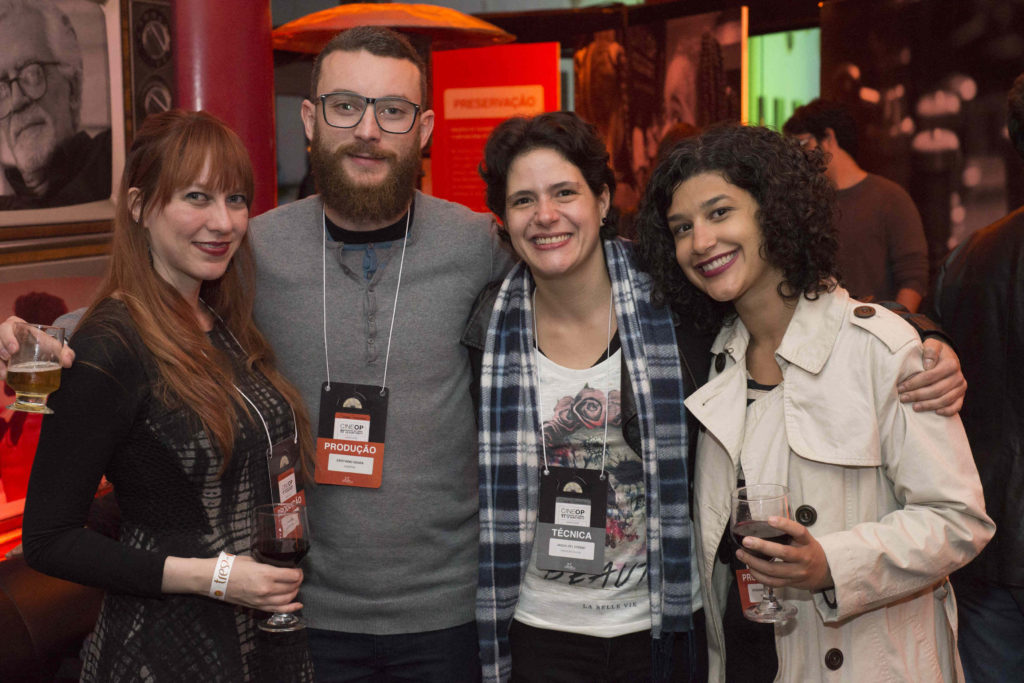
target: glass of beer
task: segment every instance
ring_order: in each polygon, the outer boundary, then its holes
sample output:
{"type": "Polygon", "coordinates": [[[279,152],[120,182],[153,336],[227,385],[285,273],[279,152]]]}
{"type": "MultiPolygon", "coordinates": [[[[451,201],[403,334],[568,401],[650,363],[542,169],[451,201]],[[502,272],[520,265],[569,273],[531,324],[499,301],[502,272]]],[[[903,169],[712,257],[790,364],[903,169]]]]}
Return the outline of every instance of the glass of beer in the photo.
{"type": "Polygon", "coordinates": [[[60,355],[64,342],[65,329],[57,327],[17,322],[14,325],[15,336],[20,349],[12,355],[8,364],[7,383],[16,393],[16,400],[8,408],[15,410],[34,413],[53,414],[52,410],[45,405],[48,395],[59,388],[61,370],[60,355]]]}

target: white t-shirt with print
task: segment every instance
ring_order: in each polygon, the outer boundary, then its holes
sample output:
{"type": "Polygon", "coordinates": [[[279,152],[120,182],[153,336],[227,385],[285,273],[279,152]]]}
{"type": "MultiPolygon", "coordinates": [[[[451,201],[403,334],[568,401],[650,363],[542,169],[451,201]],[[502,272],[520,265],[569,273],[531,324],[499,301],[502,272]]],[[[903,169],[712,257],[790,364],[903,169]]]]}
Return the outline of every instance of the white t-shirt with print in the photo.
{"type": "Polygon", "coordinates": [[[565,368],[538,354],[540,415],[543,423],[548,465],[601,470],[605,438],[605,423],[608,419],[605,467],[609,482],[607,509],[604,572],[596,575],[540,570],[536,567],[536,544],[520,593],[514,619],[531,626],[600,637],[612,637],[651,629],[646,550],[647,529],[644,469],[641,457],[628,446],[623,437],[620,411],[621,349],[591,368],[580,370],[565,368]]]}

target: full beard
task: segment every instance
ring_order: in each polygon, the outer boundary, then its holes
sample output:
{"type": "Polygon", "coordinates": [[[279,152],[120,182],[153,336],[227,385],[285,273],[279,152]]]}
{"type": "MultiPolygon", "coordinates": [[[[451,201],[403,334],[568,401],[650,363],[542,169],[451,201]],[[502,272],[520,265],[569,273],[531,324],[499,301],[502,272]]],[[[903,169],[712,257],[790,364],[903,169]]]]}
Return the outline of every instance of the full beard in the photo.
{"type": "Polygon", "coordinates": [[[420,167],[420,150],[414,146],[406,152],[398,154],[378,149],[373,146],[358,141],[343,145],[332,151],[325,148],[317,130],[312,141],[310,153],[310,164],[318,190],[326,206],[346,219],[356,223],[369,223],[378,224],[393,220],[405,211],[413,196],[420,167]],[[343,161],[348,154],[372,154],[389,160],[390,168],[384,180],[378,184],[357,183],[344,168],[343,161]]]}

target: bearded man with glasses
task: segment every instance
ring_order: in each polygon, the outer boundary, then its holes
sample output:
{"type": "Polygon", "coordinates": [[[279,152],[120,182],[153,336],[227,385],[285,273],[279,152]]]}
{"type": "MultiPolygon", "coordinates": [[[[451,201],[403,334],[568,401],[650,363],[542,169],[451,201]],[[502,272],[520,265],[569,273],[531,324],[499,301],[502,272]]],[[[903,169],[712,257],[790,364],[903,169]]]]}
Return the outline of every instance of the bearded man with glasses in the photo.
{"type": "Polygon", "coordinates": [[[486,283],[503,276],[511,262],[494,232],[491,217],[416,191],[423,152],[434,125],[425,62],[405,38],[389,29],[368,26],[348,30],[331,40],[314,62],[310,94],[301,109],[318,194],[280,207],[253,219],[249,226],[257,267],[256,318],[275,349],[282,370],[304,395],[321,447],[340,437],[338,424],[366,418],[369,445],[384,444],[382,457],[344,457],[318,450],[314,486],[306,489],[313,542],[303,566],[305,578],[300,597],[318,681],[404,680],[471,683],[481,677],[475,618],[478,553],[478,470],[469,355],[459,341],[474,300],[486,283]]]}
{"type": "Polygon", "coordinates": [[[0,210],[48,208],[83,203],[109,197],[111,193],[111,137],[109,128],[94,137],[80,130],[83,74],[81,51],[75,31],[67,16],[49,0],[0,0],[0,104],[0,151],[5,179],[12,193],[0,197],[0,210]]]}

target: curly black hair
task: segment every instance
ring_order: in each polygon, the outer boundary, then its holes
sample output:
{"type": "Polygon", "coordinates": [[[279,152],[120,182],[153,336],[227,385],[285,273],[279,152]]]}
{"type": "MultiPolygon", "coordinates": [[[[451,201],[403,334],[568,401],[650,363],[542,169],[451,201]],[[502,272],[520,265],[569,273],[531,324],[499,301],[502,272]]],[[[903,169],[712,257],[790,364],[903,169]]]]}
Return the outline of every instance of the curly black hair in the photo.
{"type": "MultiPolygon", "coordinates": [[[[484,158],[478,168],[479,173],[486,185],[486,205],[504,224],[505,218],[508,174],[513,161],[524,153],[538,149],[549,149],[555,151],[578,168],[591,191],[598,197],[606,186],[609,192],[609,210],[599,232],[601,239],[610,239],[616,236],[617,212],[611,206],[616,186],[615,175],[609,164],[610,156],[596,129],[573,112],[563,111],[543,113],[530,118],[516,117],[504,121],[493,130],[485,145],[484,158]]],[[[503,241],[509,242],[507,230],[502,225],[497,232],[503,241]]]]}
{"type": "Polygon", "coordinates": [[[767,261],[782,271],[784,278],[778,289],[780,296],[793,300],[802,294],[810,300],[835,287],[837,238],[834,223],[836,193],[824,173],[825,164],[820,150],[805,151],[795,139],[787,138],[768,128],[728,124],[713,127],[699,136],[683,141],[658,165],[648,185],[637,216],[639,265],[654,278],[654,303],[670,305],[677,314],[691,317],[700,329],[715,330],[734,310],[730,302],[716,302],[689,282],[675,259],[675,242],[665,219],[678,186],[693,176],[708,172],[721,174],[726,181],[752,194],[758,205],[757,218],[762,231],[762,254],[767,261]]]}

